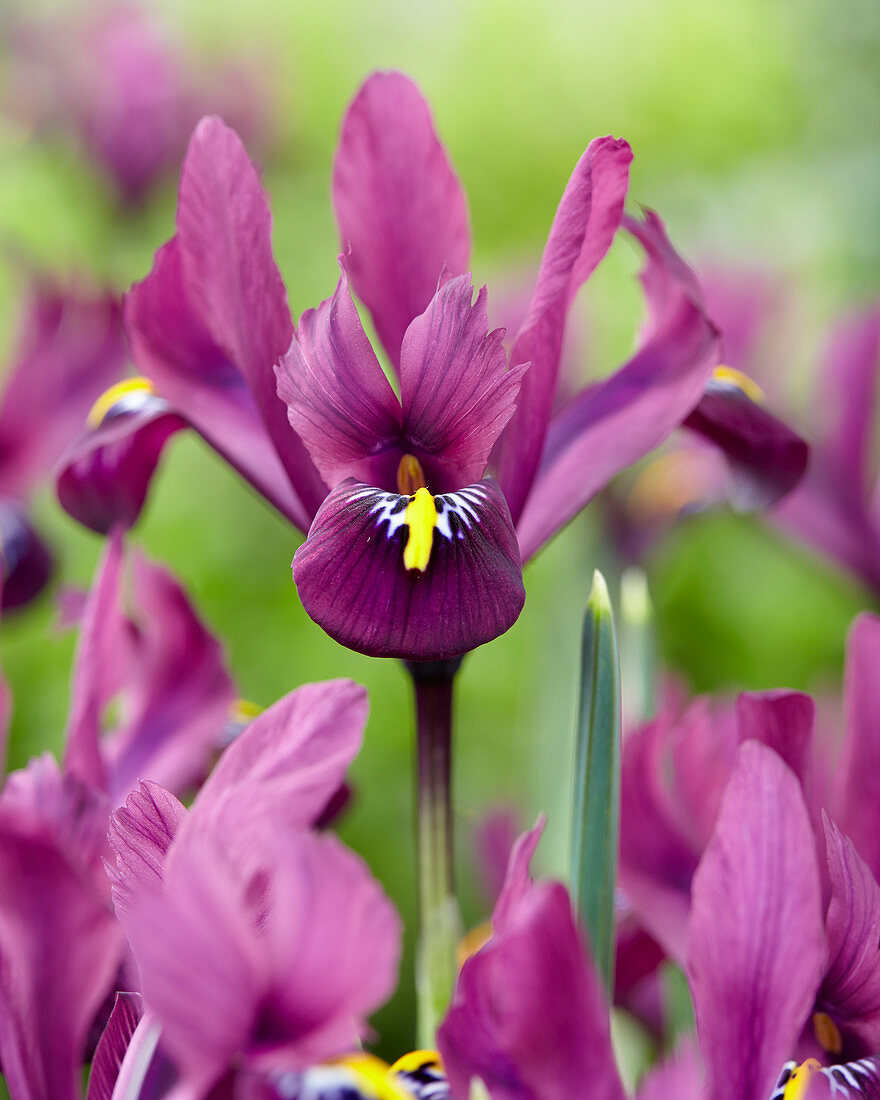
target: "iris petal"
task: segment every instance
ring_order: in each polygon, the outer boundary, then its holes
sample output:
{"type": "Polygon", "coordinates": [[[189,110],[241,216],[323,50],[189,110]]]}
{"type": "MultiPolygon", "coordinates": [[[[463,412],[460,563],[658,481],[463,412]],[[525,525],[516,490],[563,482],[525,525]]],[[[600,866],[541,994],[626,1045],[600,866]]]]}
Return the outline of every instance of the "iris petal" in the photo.
{"type": "Polygon", "coordinates": [[[525,600],[519,552],[506,503],[497,485],[490,479],[435,498],[436,518],[428,559],[405,565],[404,554],[409,541],[408,508],[411,498],[373,488],[347,478],[329,496],[317,514],[305,544],[297,551],[292,569],[306,611],[333,638],[352,649],[374,656],[393,656],[417,660],[441,659],[461,654],[500,635],[515,623],[525,600]]]}

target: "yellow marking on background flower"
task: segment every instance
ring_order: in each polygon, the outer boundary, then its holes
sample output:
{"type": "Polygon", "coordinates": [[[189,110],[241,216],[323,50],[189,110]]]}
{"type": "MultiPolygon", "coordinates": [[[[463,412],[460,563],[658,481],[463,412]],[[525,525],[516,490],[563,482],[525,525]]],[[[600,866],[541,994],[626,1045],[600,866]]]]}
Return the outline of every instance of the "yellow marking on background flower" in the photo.
{"type": "Polygon", "coordinates": [[[229,720],[245,725],[258,716],[263,712],[264,708],[259,705],[247,699],[239,698],[232,703],[229,710],[229,720]]]}
{"type": "Polygon", "coordinates": [[[411,1073],[427,1067],[444,1072],[444,1067],[439,1052],[431,1050],[415,1050],[403,1055],[395,1061],[389,1069],[389,1073],[411,1073]]]}
{"type": "Polygon", "coordinates": [[[95,402],[87,416],[87,426],[92,429],[101,424],[104,419],[116,403],[129,394],[140,393],[152,395],[156,392],[153,383],[147,378],[139,376],[123,380],[115,384],[105,391],[95,402]]]}
{"type": "Polygon", "coordinates": [[[637,478],[627,498],[627,510],[637,522],[655,523],[673,519],[688,507],[702,505],[712,494],[712,471],[701,461],[699,456],[690,450],[680,450],[664,454],[649,462],[637,478]]]}
{"type": "Polygon", "coordinates": [[[715,368],[712,374],[712,380],[725,384],[733,385],[743,393],[756,404],[763,404],[766,400],[766,395],[759,385],[745,373],[727,366],[720,366],[715,368]]]}
{"type": "Polygon", "coordinates": [[[805,1096],[810,1080],[817,1071],[821,1069],[820,1063],[812,1057],[793,1070],[791,1076],[786,1084],[782,1100],[800,1100],[805,1096]]]}
{"type": "Polygon", "coordinates": [[[433,542],[433,535],[437,522],[437,512],[434,498],[426,488],[422,487],[417,490],[407,506],[404,517],[404,523],[409,527],[409,536],[403,553],[403,563],[407,570],[415,569],[423,573],[429,563],[433,542]]]}
{"type": "Polygon", "coordinates": [[[830,1016],[823,1012],[814,1012],[812,1019],[814,1033],[817,1040],[826,1051],[835,1054],[841,1054],[843,1047],[843,1040],[839,1029],[830,1016]]]}
{"type": "Polygon", "coordinates": [[[412,1100],[412,1093],[388,1077],[391,1071],[388,1064],[368,1053],[356,1053],[340,1059],[335,1063],[350,1070],[357,1080],[358,1085],[363,1084],[368,1086],[376,1100],[412,1100]]]}
{"type": "Polygon", "coordinates": [[[401,495],[413,496],[419,488],[426,488],[427,484],[423,470],[419,461],[414,455],[407,453],[401,459],[398,467],[397,476],[398,490],[401,495]]]}
{"type": "Polygon", "coordinates": [[[468,959],[474,955],[489,941],[493,933],[491,922],[485,921],[476,926],[464,935],[457,945],[456,952],[457,962],[460,969],[468,959]]]}

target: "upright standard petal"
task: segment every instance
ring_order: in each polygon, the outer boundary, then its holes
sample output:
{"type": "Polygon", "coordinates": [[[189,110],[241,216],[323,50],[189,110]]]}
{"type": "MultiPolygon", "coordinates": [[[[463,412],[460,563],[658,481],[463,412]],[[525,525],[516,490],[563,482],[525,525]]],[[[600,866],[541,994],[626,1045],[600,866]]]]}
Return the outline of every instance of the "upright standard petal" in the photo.
{"type": "MultiPolygon", "coordinates": [[[[659,217],[648,211],[643,235],[647,261],[641,276],[650,310],[642,345],[633,358],[609,379],[595,384],[569,402],[551,422],[541,468],[517,526],[523,560],[527,560],[621,470],[657,447],[700,401],[718,356],[717,333],[703,312],[693,273],[672,248],[659,217]]],[[[529,378],[535,369],[534,361],[525,378],[519,401],[520,408],[528,401],[529,378]]]]}
{"type": "Polygon", "coordinates": [[[636,1100],[702,1100],[705,1096],[702,1064],[696,1045],[691,1041],[684,1041],[672,1056],[650,1070],[641,1082],[636,1093],[636,1100]]]}
{"type": "Polygon", "coordinates": [[[141,999],[138,993],[117,992],[110,1017],[98,1043],[90,1071],[86,1100],[112,1100],[115,1085],[128,1048],[142,1015],[141,999]]]}
{"type": "Polygon", "coordinates": [[[880,886],[849,840],[826,817],[824,821],[826,846],[831,892],[826,919],[828,958],[825,975],[816,1003],[816,1009],[829,1015],[838,1033],[855,1037],[862,1044],[856,1054],[869,1054],[880,1050],[880,886]]]}
{"type": "Polygon", "coordinates": [[[716,830],[696,873],[688,935],[688,974],[694,1000],[698,1032],[707,1074],[707,1090],[714,1100],[762,1100],[771,1092],[778,1068],[790,1054],[809,1015],[821,977],[824,943],[819,877],[812,829],[798,781],[774,751],[750,740],[740,747],[735,769],[723,799],[716,830]]]}
{"type": "Polygon", "coordinates": [[[851,628],[847,640],[844,689],[846,732],[840,767],[841,781],[836,819],[842,829],[853,841],[861,857],[868,865],[876,879],[880,880],[880,831],[877,827],[876,809],[880,802],[880,663],[880,617],[866,612],[858,616],[851,628]]]}
{"type": "Polygon", "coordinates": [[[243,374],[266,429],[294,487],[307,507],[314,507],[324,494],[300,439],[290,433],[282,404],[278,401],[273,366],[289,347],[293,331],[284,286],[272,253],[270,210],[257,172],[237,134],[217,118],[205,118],[195,130],[182,168],[177,217],[177,239],[186,286],[197,310],[214,341],[243,374]]]}
{"type": "Polygon", "coordinates": [[[128,658],[128,643],[120,603],[120,593],[123,558],[123,535],[117,528],[108,539],[91,587],[83,613],[72,679],[71,700],[64,759],[65,770],[99,790],[108,791],[108,774],[101,750],[101,741],[105,708],[122,686],[128,658]]]}
{"type": "Polygon", "coordinates": [[[475,304],[470,276],[463,275],[446,282],[433,297],[426,311],[412,321],[404,336],[399,369],[405,434],[416,455],[426,454],[442,473],[444,481],[431,486],[437,492],[472,482],[483,475],[492,447],[513,414],[526,364],[508,371],[501,328],[489,333],[485,286],[480,290],[475,304]]]}
{"type": "Polygon", "coordinates": [[[546,244],[531,302],[509,358],[513,367],[530,362],[530,368],[523,381],[516,412],[499,443],[496,454],[500,482],[517,525],[538,469],[553,405],[566,316],[573,297],[607,252],[619,226],[628,185],[631,150],[627,142],[606,137],[592,141],[579,161],[565,189],[546,244]]]}
{"type": "Polygon", "coordinates": [[[185,807],[168,791],[157,783],[142,780],[123,805],[111,813],[108,840],[115,858],[115,866],[107,865],[114,907],[120,917],[130,912],[135,900],[141,892],[158,889],[163,880],[167,851],[187,815],[185,807]]]}
{"type": "Polygon", "coordinates": [[[181,586],[168,572],[138,556],[134,561],[132,620],[122,608],[123,541],[118,528],[111,536],[91,590],[83,616],[73,680],[72,700],[64,767],[120,802],[139,778],[151,778],[181,791],[203,777],[213,752],[218,748],[235,690],[223,662],[222,648],[197,616],[181,586]],[[121,693],[127,704],[123,719],[107,735],[104,731],[105,709],[121,693]]]}
{"type": "Polygon", "coordinates": [[[438,137],[427,105],[415,83],[399,72],[375,73],[362,86],[346,113],[334,162],[332,194],[342,247],[349,255],[349,268],[354,290],[371,311],[378,334],[395,367],[399,362],[401,343],[410,321],[423,312],[443,280],[468,270],[471,244],[466,198],[438,137]]]}
{"type": "Polygon", "coordinates": [[[482,1080],[493,1100],[568,1100],[579,1095],[595,1100],[623,1100],[625,1094],[618,1078],[610,1041],[608,1008],[577,926],[567,891],[560,883],[538,883],[518,899],[515,911],[488,943],[463,965],[451,1008],[438,1033],[438,1043],[454,1097],[467,1097],[472,1079],[482,1080]]]}
{"type": "Polygon", "coordinates": [[[497,485],[489,479],[456,492],[433,497],[424,487],[411,497],[385,492],[348,480],[341,483],[328,497],[317,514],[307,539],[294,556],[293,573],[302,603],[311,617],[332,637],[348,647],[370,655],[429,661],[459,655],[497,637],[515,623],[525,599],[518,548],[505,501],[497,485]]]}
{"type": "MultiPolygon", "coordinates": [[[[345,264],[334,295],[314,310],[306,311],[300,319],[292,342],[276,368],[278,396],[287,405],[289,424],[304,444],[325,481],[332,486],[348,476],[377,481],[372,462],[381,460],[381,454],[400,438],[401,408],[368,340],[350,294],[345,264]]],[[[393,456],[391,474],[393,478],[399,455],[393,456]]]]}

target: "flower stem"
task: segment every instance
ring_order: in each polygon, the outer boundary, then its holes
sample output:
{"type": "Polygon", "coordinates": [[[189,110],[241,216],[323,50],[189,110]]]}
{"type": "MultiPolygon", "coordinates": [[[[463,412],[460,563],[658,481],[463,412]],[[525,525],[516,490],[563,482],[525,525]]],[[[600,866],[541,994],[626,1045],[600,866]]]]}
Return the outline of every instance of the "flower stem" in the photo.
{"type": "Polygon", "coordinates": [[[453,681],[461,659],[432,662],[407,662],[415,693],[417,750],[416,823],[419,927],[416,964],[417,1042],[424,1049],[434,1049],[436,1029],[444,1015],[450,999],[456,974],[456,950],[460,935],[460,924],[454,888],[453,828],[451,790],[453,681]]]}

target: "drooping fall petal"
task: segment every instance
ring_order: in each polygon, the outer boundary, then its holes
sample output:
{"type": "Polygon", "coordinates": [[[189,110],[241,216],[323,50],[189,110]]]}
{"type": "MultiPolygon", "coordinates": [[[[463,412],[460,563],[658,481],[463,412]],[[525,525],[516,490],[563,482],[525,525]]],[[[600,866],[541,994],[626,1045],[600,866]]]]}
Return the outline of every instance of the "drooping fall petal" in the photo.
{"type": "Polygon", "coordinates": [[[300,597],[309,615],[333,638],[352,649],[371,655],[433,660],[458,655],[498,636],[515,623],[525,600],[518,549],[506,504],[496,484],[489,479],[461,490],[432,498],[424,488],[412,498],[374,489],[349,479],[341,483],[325,500],[304,543],[295,553],[293,571],[300,597]]]}
{"type": "Polygon", "coordinates": [[[399,72],[374,73],[362,86],[346,113],[334,162],[333,203],[354,290],[371,311],[380,338],[395,366],[399,363],[401,343],[409,323],[425,310],[442,281],[465,272],[469,266],[470,236],[466,198],[438,138],[429,109],[416,84],[399,72]]]}
{"type": "Polygon", "coordinates": [[[129,1045],[142,1015],[141,999],[138,993],[118,992],[115,998],[114,1006],[97,1046],[90,1071],[86,1100],[112,1100],[114,1088],[129,1045]]]}

